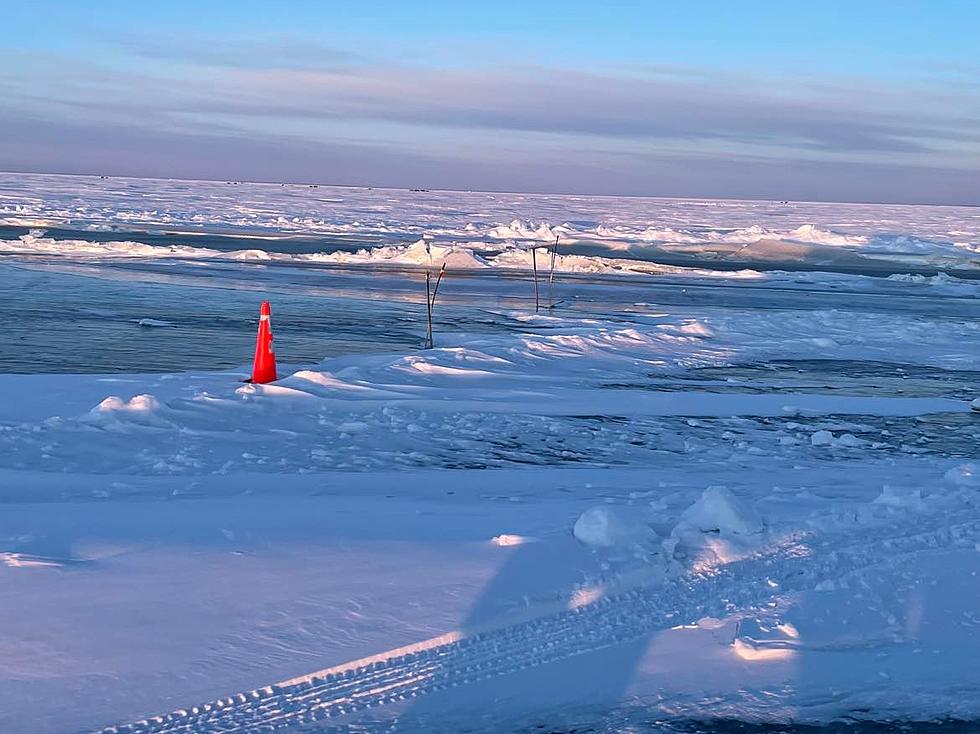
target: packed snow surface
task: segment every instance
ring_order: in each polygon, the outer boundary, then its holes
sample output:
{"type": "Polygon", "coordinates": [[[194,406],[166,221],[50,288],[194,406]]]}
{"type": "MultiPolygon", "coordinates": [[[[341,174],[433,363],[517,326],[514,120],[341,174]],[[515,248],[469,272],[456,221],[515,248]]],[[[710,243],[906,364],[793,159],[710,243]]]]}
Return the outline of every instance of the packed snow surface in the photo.
{"type": "Polygon", "coordinates": [[[0,247],[3,284],[32,305],[39,285],[65,302],[0,347],[1,367],[51,332],[81,356],[109,329],[137,368],[156,351],[239,349],[234,367],[146,373],[39,374],[56,355],[51,345],[0,378],[0,732],[139,734],[242,732],[634,731],[723,718],[749,722],[980,719],[980,478],[980,329],[975,281],[938,272],[850,272],[853,257],[968,270],[976,260],[978,216],[968,209],[561,197],[0,175],[0,216],[13,230],[0,247]],[[245,384],[259,300],[271,298],[277,352],[287,354],[307,313],[327,313],[315,328],[338,335],[349,321],[380,339],[397,319],[413,341],[281,363],[275,384],[245,384]],[[711,260],[748,249],[755,261],[827,263],[831,272],[720,270],[711,260]],[[422,268],[444,263],[434,349],[419,349],[425,330],[422,268]],[[224,305],[248,305],[247,340],[221,343],[187,313],[231,329],[224,305]],[[536,314],[527,266],[548,270],[555,236],[570,249],[555,258],[563,277],[541,287],[545,304],[536,314]],[[331,232],[374,239],[300,251],[269,243],[331,232]],[[697,252],[700,262],[681,266],[625,257],[652,243],[662,252],[697,252]],[[108,292],[135,311],[74,310],[77,301],[108,292]],[[212,240],[161,244],[160,229],[212,240]]]}

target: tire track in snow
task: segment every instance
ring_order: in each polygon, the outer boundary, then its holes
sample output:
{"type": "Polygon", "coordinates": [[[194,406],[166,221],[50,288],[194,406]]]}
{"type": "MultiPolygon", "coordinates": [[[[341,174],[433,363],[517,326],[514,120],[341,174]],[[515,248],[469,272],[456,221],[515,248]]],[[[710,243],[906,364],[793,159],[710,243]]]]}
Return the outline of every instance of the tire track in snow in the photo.
{"type": "Polygon", "coordinates": [[[218,732],[270,732],[313,726],[327,720],[536,667],[621,644],[679,624],[692,623],[705,616],[728,616],[737,611],[746,613],[778,596],[810,590],[823,579],[834,579],[878,565],[884,557],[889,564],[913,553],[959,547],[973,547],[980,537],[980,519],[949,526],[949,508],[928,518],[915,516],[916,534],[882,532],[866,526],[859,527],[848,537],[825,538],[820,544],[806,545],[813,537],[797,536],[768,551],[712,569],[689,573],[656,586],[632,588],[583,606],[467,634],[452,632],[421,642],[189,708],[101,730],[98,734],[214,734],[218,732]]]}

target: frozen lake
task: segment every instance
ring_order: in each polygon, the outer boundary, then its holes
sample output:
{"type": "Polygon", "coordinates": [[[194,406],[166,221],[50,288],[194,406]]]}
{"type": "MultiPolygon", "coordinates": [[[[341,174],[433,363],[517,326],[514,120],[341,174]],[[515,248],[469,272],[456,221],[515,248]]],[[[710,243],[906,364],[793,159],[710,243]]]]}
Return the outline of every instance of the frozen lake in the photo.
{"type": "Polygon", "coordinates": [[[624,199],[6,175],[0,177],[0,292],[8,314],[0,356],[0,600],[6,615],[0,669],[0,731],[154,734],[237,732],[578,732],[676,734],[857,734],[970,732],[980,714],[980,615],[979,415],[969,407],[980,385],[980,212],[964,208],[624,199]],[[271,300],[280,381],[245,385],[261,300],[271,300]],[[424,272],[448,265],[435,310],[435,349],[425,350],[424,272]],[[546,273],[558,237],[554,284],[540,283],[541,311],[534,313],[532,263],[546,273]]]}
{"type": "MultiPolygon", "coordinates": [[[[0,348],[0,372],[154,372],[235,367],[250,360],[259,301],[273,301],[278,355],[287,363],[307,363],[338,354],[414,349],[421,345],[425,330],[423,273],[416,267],[333,263],[270,262],[212,258],[205,261],[174,256],[110,258],[18,253],[0,254],[0,295],[8,305],[8,338],[0,348]],[[169,329],[137,326],[143,319],[169,322],[169,329]]],[[[558,312],[625,322],[661,307],[804,310],[815,306],[865,313],[914,312],[951,319],[976,318],[980,313],[972,280],[953,287],[911,287],[887,278],[787,271],[761,278],[724,278],[726,270],[698,275],[617,275],[581,272],[561,273],[552,287],[541,281],[541,303],[558,302],[558,312]]],[[[492,333],[520,328],[498,314],[534,306],[531,274],[519,270],[451,270],[442,287],[435,315],[437,331],[492,333]]],[[[247,242],[224,236],[222,246],[236,249],[247,242]]],[[[126,242],[142,235],[126,232],[126,242]]]]}

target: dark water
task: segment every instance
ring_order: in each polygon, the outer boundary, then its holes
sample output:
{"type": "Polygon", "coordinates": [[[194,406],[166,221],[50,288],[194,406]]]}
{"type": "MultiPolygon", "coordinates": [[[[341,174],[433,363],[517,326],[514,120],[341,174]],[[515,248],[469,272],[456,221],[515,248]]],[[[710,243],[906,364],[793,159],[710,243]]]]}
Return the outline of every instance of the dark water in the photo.
{"type": "Polygon", "coordinates": [[[372,313],[341,298],[316,298],[259,288],[195,287],[97,279],[41,272],[19,273],[17,286],[0,284],[0,295],[5,301],[9,328],[0,350],[0,372],[158,372],[228,368],[251,361],[260,301],[272,298],[277,347],[280,359],[289,362],[311,362],[328,355],[387,349],[405,349],[416,342],[419,327],[414,310],[390,303],[382,322],[372,313]],[[158,328],[138,326],[140,319],[164,320],[173,326],[158,328]]]}
{"type": "MultiPolygon", "coordinates": [[[[249,263],[138,260],[94,265],[34,262],[29,269],[9,264],[17,260],[0,258],[0,302],[4,303],[5,327],[0,346],[0,372],[159,372],[230,368],[251,360],[260,301],[272,301],[277,354],[283,363],[309,363],[340,354],[410,350],[421,346],[426,328],[423,275],[419,271],[398,273],[360,268],[286,267],[249,263]],[[140,319],[167,321],[172,327],[152,328],[138,326],[140,319]]],[[[555,286],[555,315],[599,318],[629,324],[661,308],[708,307],[805,310],[815,308],[890,313],[913,313],[951,319],[980,318],[978,300],[838,292],[821,287],[791,289],[750,284],[670,282],[654,278],[606,277],[563,277],[555,286]]],[[[451,274],[441,286],[434,320],[438,333],[498,333],[517,330],[547,330],[548,322],[525,323],[508,317],[508,312],[533,310],[533,287],[528,275],[471,272],[451,274]]]]}
{"type": "MultiPolygon", "coordinates": [[[[353,286],[348,278],[283,278],[252,267],[244,278],[233,267],[223,274],[221,265],[174,267],[147,264],[145,273],[130,273],[115,266],[98,270],[100,277],[3,267],[0,261],[0,298],[5,305],[6,327],[0,346],[0,372],[102,373],[107,372],[161,372],[231,368],[251,361],[261,300],[271,300],[277,355],[283,363],[310,363],[341,354],[411,350],[421,345],[427,327],[420,276],[395,288],[361,277],[353,286]],[[166,327],[139,326],[143,318],[168,322],[166,327]]],[[[439,328],[457,331],[499,332],[515,326],[486,312],[458,305],[446,289],[447,298],[438,310],[439,328]]]]}
{"type": "MultiPolygon", "coordinates": [[[[59,240],[81,240],[104,243],[133,241],[158,247],[185,246],[228,252],[246,249],[260,249],[270,252],[289,254],[300,254],[342,252],[352,252],[368,247],[385,244],[407,244],[419,239],[411,235],[385,234],[383,238],[376,235],[362,235],[348,234],[335,236],[319,235],[293,235],[252,237],[216,232],[203,232],[195,234],[168,231],[164,229],[153,231],[119,228],[107,230],[78,229],[67,227],[44,227],[44,237],[59,240]]],[[[0,225],[0,239],[15,239],[37,230],[27,227],[0,225]]]]}
{"type": "MultiPolygon", "coordinates": [[[[340,354],[409,350],[420,346],[426,330],[423,274],[419,270],[288,262],[133,258],[75,261],[63,256],[0,255],[0,297],[6,315],[4,337],[0,342],[0,372],[159,372],[230,368],[246,364],[251,359],[259,302],[272,300],[277,354],[287,364],[309,363],[340,354]],[[142,318],[171,322],[172,328],[149,328],[136,325],[142,318]]],[[[980,301],[975,298],[940,296],[881,279],[867,279],[861,290],[813,280],[801,272],[799,282],[710,281],[636,275],[560,275],[551,294],[542,284],[541,303],[555,302],[555,315],[591,316],[626,324],[661,307],[720,307],[744,309],[830,309],[980,319],[980,301]]],[[[437,333],[482,333],[548,328],[547,323],[521,324],[500,314],[533,309],[533,287],[529,273],[495,271],[452,271],[441,287],[435,318],[437,333]]],[[[256,248],[293,254],[357,249],[382,242],[372,237],[290,237],[259,239],[221,233],[195,235],[125,230],[99,232],[66,229],[46,229],[46,237],[103,241],[134,240],[157,246],[177,244],[227,251],[256,248]]],[[[28,232],[26,228],[0,227],[0,238],[14,238],[28,232]]]]}

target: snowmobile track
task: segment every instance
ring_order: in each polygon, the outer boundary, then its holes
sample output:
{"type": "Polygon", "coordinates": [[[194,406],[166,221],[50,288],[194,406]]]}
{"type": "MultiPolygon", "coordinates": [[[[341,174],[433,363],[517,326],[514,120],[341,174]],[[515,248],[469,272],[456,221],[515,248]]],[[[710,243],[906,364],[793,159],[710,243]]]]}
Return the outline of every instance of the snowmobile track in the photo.
{"type": "Polygon", "coordinates": [[[750,600],[740,605],[737,612],[748,612],[775,597],[811,589],[823,579],[835,579],[872,567],[885,551],[889,563],[899,562],[905,554],[974,545],[980,537],[980,519],[949,527],[941,514],[919,521],[916,535],[895,535],[892,528],[858,528],[852,535],[816,542],[810,535],[790,538],[771,550],[706,571],[693,572],[656,586],[633,588],[577,608],[471,634],[453,633],[279,683],[133,723],[109,727],[97,734],[206,734],[316,729],[318,722],[535,667],[609,647],[708,616],[727,616],[733,613],[728,598],[736,584],[740,598],[750,600]]]}

